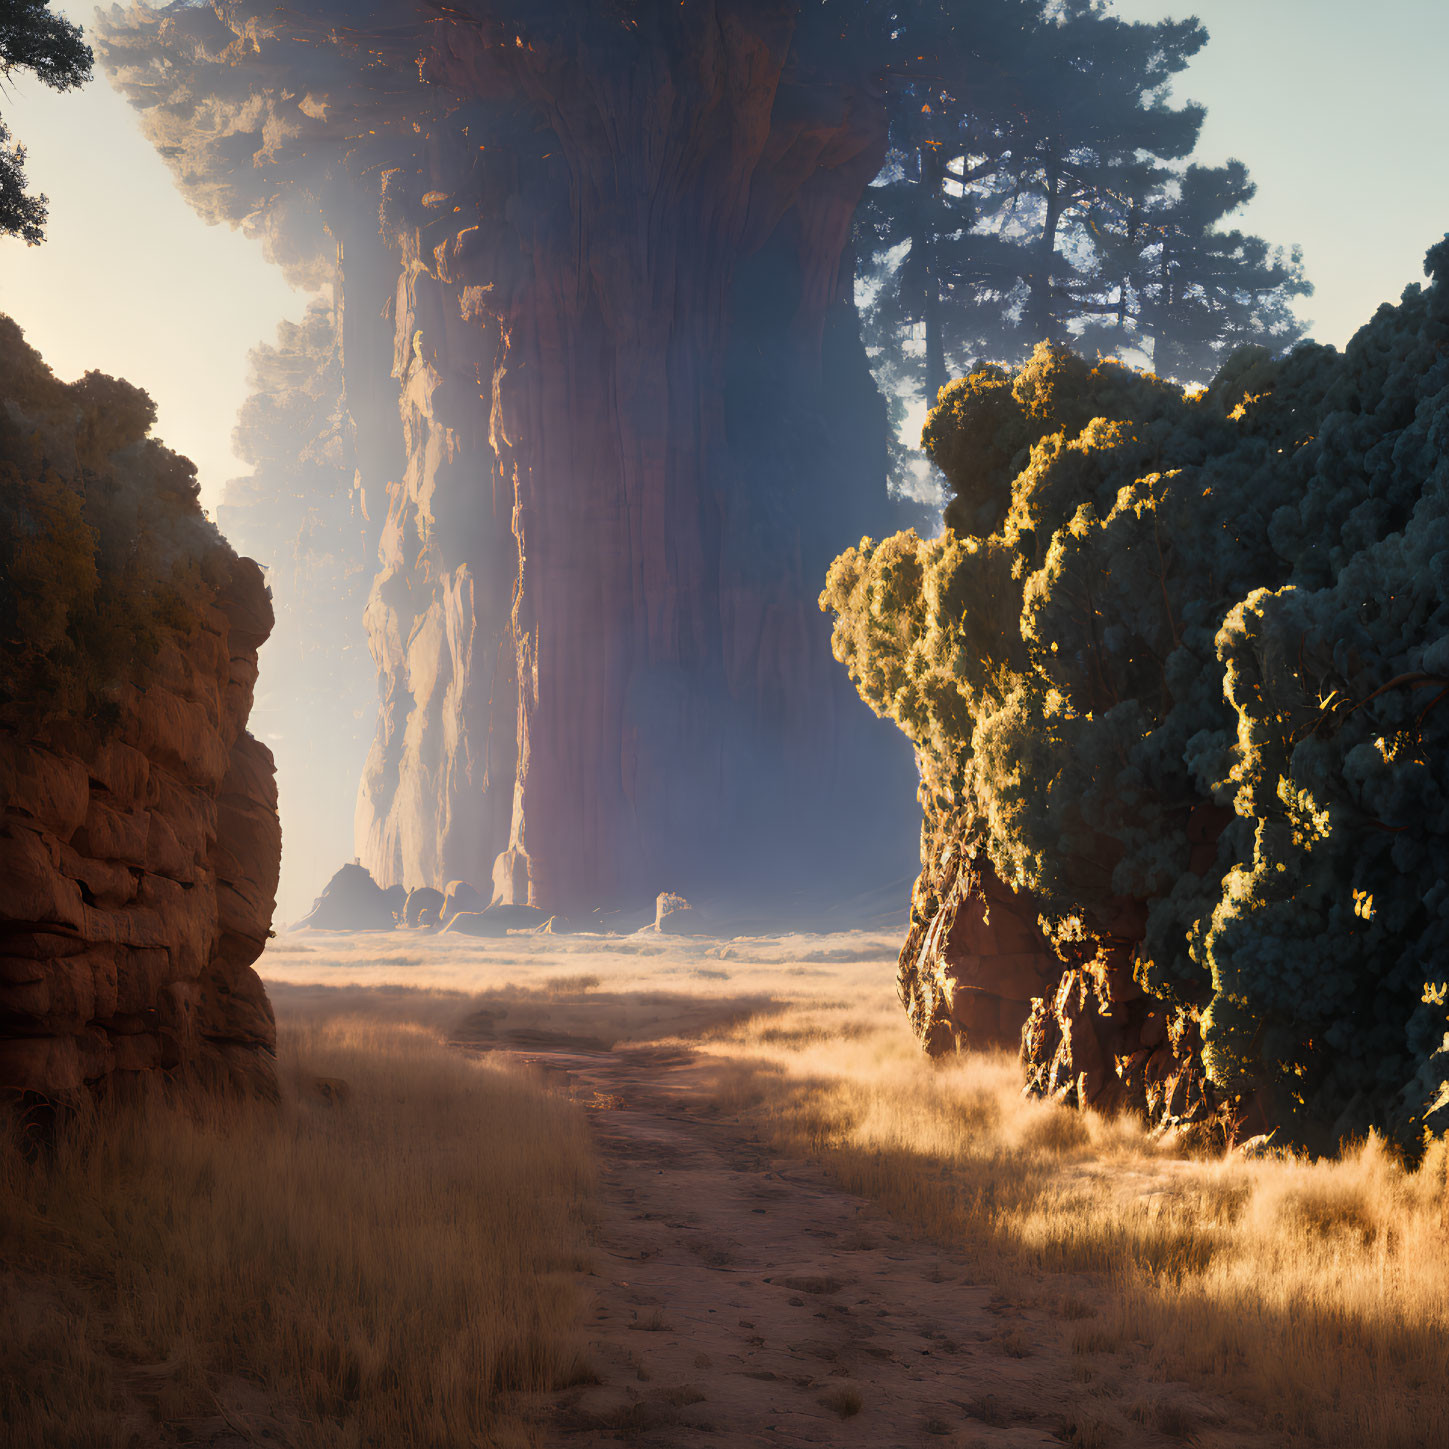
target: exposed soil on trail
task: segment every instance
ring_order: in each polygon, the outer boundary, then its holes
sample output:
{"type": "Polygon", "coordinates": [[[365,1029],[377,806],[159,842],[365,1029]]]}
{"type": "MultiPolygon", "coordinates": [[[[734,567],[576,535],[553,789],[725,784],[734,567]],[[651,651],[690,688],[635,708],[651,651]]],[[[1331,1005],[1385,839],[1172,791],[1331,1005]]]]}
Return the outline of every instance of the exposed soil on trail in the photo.
{"type": "Polygon", "coordinates": [[[1138,1381],[1124,1356],[1080,1351],[1082,1322],[1042,1305],[1048,1295],[1004,1292],[982,1267],[911,1236],[864,1200],[840,1191],[813,1165],[774,1157],[749,1126],[720,1112],[711,1100],[709,1061],[660,1049],[606,1051],[577,1038],[464,1041],[472,1049],[507,1050],[522,1062],[569,1075],[571,1092],[592,1112],[601,1166],[594,1272],[582,1279],[589,1298],[586,1357],[599,1382],[566,1389],[538,1408],[546,1443],[560,1448],[627,1441],[648,1446],[732,1445],[992,1446],[1101,1449],[1189,1443],[1246,1449],[1280,1442],[1255,1430],[1238,1407],[1208,1398],[1184,1384],[1138,1381]]]}

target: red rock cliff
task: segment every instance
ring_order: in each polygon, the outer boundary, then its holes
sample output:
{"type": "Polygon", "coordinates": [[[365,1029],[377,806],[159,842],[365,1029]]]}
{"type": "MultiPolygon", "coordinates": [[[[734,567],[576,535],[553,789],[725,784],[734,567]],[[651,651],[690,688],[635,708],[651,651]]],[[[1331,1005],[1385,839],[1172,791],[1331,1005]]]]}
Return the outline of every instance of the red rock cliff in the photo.
{"type": "Polygon", "coordinates": [[[200,512],[192,466],[145,437],[155,410],[139,391],[95,373],[68,387],[54,380],[8,319],[0,319],[0,920],[0,1090],[55,1099],[147,1074],[273,1092],[273,1014],[253,965],[269,934],[281,842],[271,756],[245,729],[257,672],[257,652],[273,621],[258,565],[233,553],[200,512]]]}
{"type": "MultiPolygon", "coordinates": [[[[983,852],[972,849],[972,832],[962,815],[928,808],[923,838],[923,865],[913,893],[910,925],[898,962],[898,987],[914,1029],[928,1055],[981,1047],[1020,1048],[1028,1092],[1074,1105],[1108,1110],[1131,1107],[1158,1125],[1186,1126],[1215,1120],[1223,1106],[1202,1072],[1198,1028],[1192,1016],[1145,994],[1134,977],[1134,956],[1145,930],[1146,910],[1139,900],[1117,900],[1112,918],[1096,922],[1080,950],[1058,953],[1041,928],[1039,902],[1002,882],[983,852]]],[[[1194,850],[1210,859],[1223,821],[1210,806],[1197,812],[1189,828],[1194,850]]]]}
{"type": "Polygon", "coordinates": [[[906,831],[846,834],[866,792],[886,802],[908,777],[904,753],[835,676],[814,598],[833,553],[885,522],[883,413],[856,334],[847,243],[854,207],[883,156],[886,118],[863,65],[809,60],[798,3],[726,0],[687,6],[351,6],[343,29],[335,6],[190,8],[111,19],[101,53],[200,209],[263,233],[279,261],[339,289],[345,399],[357,426],[360,489],[380,550],[366,621],[382,685],[379,724],[357,803],[357,851],[379,881],[435,885],[464,877],[506,901],[568,912],[669,886],[714,896],[733,878],[830,877],[836,858],[901,869],[906,831]]]}

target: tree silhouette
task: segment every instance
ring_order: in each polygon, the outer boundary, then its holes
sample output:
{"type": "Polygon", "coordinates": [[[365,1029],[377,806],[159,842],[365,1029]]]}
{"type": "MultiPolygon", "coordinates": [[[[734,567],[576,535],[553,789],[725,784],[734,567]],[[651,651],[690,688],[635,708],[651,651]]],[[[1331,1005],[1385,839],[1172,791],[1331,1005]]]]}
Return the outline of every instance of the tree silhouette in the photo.
{"type": "MultiPolygon", "coordinates": [[[[965,20],[942,0],[918,0],[900,12],[905,33],[913,37],[916,63],[895,66],[888,161],[858,213],[856,244],[865,291],[864,328],[878,378],[894,400],[899,427],[912,396],[932,404],[948,378],[966,374],[982,358],[1018,365],[1044,339],[1109,356],[1125,354],[1183,382],[1204,383],[1245,341],[1283,350],[1302,335],[1290,300],[1309,291],[1297,253],[1284,257],[1257,238],[1221,228],[1255,193],[1242,162],[1211,168],[1189,163],[1205,115],[1200,105],[1171,105],[1166,89],[1204,45],[1208,34],[1197,20],[1128,24],[1087,1],[978,0],[965,20]]],[[[910,451],[896,442],[896,477],[908,470],[910,451]]]]}
{"type": "MultiPolygon", "coordinates": [[[[77,26],[51,12],[45,0],[0,0],[0,76],[8,81],[17,71],[28,71],[51,89],[63,91],[75,88],[90,79],[92,72],[92,53],[77,26]]],[[[47,197],[26,191],[25,147],[12,141],[9,129],[0,120],[0,233],[18,236],[31,246],[43,241],[47,215],[47,197]]]]}

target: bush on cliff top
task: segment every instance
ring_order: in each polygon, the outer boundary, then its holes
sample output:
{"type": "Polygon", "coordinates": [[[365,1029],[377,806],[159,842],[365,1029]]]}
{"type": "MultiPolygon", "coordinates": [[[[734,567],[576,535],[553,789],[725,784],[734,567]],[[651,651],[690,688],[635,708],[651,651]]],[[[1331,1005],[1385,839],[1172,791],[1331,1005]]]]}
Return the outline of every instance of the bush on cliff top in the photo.
{"type": "Polygon", "coordinates": [[[79,711],[102,702],[108,690],[123,682],[138,682],[168,636],[185,643],[226,575],[232,553],[199,507],[194,465],[148,437],[156,411],[146,392],[94,370],[70,385],[57,380],[11,319],[0,316],[0,709],[79,711]]]}
{"type": "Polygon", "coordinates": [[[1430,283],[1380,311],[1343,351],[1306,344],[1281,360],[1244,348],[1200,394],[1044,344],[1017,373],[986,365],[942,391],[923,438],[951,487],[944,537],[924,542],[911,532],[849,550],[832,565],[821,605],[835,614],[834,651],[876,713],[893,718],[917,745],[927,815],[959,819],[967,851],[984,852],[1002,879],[1044,902],[1043,926],[1067,960],[1093,956],[1126,898],[1147,907],[1134,970],[1148,992],[1200,1014],[1207,1072],[1227,1092],[1267,1091],[1282,1116],[1310,1137],[1385,1129],[1408,1147],[1449,1126],[1449,796],[1444,769],[1449,732],[1449,238],[1428,255],[1430,283]],[[1222,828],[1214,864],[1192,870],[1188,817],[1222,828]]]}

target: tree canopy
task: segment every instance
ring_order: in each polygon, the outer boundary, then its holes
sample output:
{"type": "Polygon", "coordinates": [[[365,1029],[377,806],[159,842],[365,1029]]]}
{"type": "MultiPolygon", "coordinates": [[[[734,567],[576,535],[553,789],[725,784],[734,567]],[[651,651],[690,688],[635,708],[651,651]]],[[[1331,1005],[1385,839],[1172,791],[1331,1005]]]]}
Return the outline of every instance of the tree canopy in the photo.
{"type": "Polygon", "coordinates": [[[913,397],[933,402],[942,384],[982,359],[1019,363],[1039,341],[1068,342],[1087,355],[1129,356],[1181,381],[1204,382],[1244,342],[1282,350],[1302,336],[1290,300],[1309,291],[1297,251],[1287,256],[1227,225],[1256,189],[1241,161],[1206,167],[1191,161],[1205,112],[1198,104],[1172,105],[1168,88],[1209,38],[1198,20],[1128,23],[1090,0],[980,0],[969,7],[923,0],[900,9],[901,34],[919,47],[914,61],[896,58],[889,69],[893,101],[888,162],[858,215],[857,236],[867,335],[883,383],[900,404],[913,397]]]}
{"type": "Polygon", "coordinates": [[[1187,1010],[1200,1022],[1204,1068],[1225,1094],[1265,1093],[1305,1140],[1381,1128],[1410,1148],[1449,1122],[1449,794],[1444,790],[1449,684],[1449,238],[1428,255],[1432,283],[1383,308],[1342,352],[1305,343],[1277,361],[1263,348],[1240,349],[1201,392],[1043,342],[1018,371],[987,365],[946,387],[923,438],[951,488],[944,536],[926,542],[911,532],[849,550],[832,566],[821,605],[835,614],[834,651],[873,710],[898,722],[918,750],[928,815],[956,814],[965,851],[983,852],[1002,880],[1044,903],[1043,925],[1066,962],[1092,959],[1124,899],[1146,906],[1133,972],[1146,992],[1187,1010]],[[1186,823],[1205,807],[1222,821],[1215,862],[1195,872],[1186,823]]]}
{"type": "MultiPolygon", "coordinates": [[[[46,0],[0,0],[0,76],[8,81],[18,72],[29,72],[48,87],[60,91],[72,89],[91,79],[92,54],[78,26],[52,13],[46,0]]],[[[47,197],[28,193],[25,172],[26,148],[12,141],[10,130],[0,120],[0,233],[18,236],[32,246],[42,241],[47,213],[47,197]]]]}

